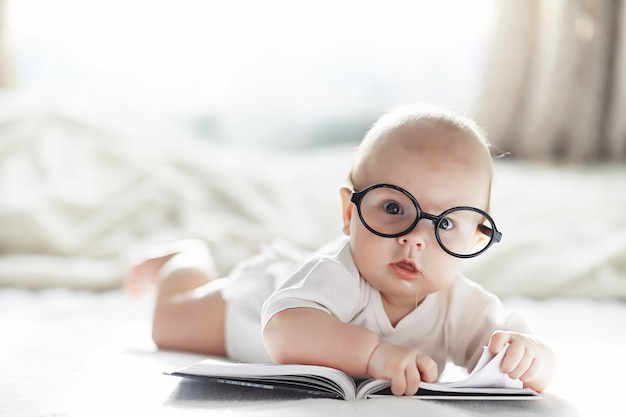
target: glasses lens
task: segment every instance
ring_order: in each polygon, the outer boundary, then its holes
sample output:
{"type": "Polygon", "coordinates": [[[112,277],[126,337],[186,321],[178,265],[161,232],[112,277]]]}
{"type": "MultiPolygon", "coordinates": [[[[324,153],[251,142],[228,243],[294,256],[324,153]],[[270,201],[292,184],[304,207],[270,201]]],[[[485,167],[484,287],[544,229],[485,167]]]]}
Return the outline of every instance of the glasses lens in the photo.
{"type": "Polygon", "coordinates": [[[386,187],[372,188],[363,197],[360,204],[360,209],[363,220],[370,228],[381,234],[390,235],[401,233],[410,228],[415,221],[418,215],[417,208],[414,203],[407,195],[396,189],[386,187]]]}
{"type": "Polygon", "coordinates": [[[482,211],[478,209],[458,208],[454,208],[444,213],[436,226],[436,231],[439,240],[442,246],[449,251],[455,254],[463,256],[472,256],[484,250],[490,245],[495,227],[489,217],[482,211]]]}

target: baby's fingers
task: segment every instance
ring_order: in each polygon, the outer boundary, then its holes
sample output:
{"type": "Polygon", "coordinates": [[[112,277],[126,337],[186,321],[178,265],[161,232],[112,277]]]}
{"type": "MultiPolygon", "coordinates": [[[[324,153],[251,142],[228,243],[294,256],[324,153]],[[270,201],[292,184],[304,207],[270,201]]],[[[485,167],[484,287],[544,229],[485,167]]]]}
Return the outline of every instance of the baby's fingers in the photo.
{"type": "Polygon", "coordinates": [[[428,356],[418,352],[415,358],[415,362],[408,364],[405,370],[405,379],[406,383],[404,395],[414,395],[418,389],[421,381],[433,382],[437,380],[438,376],[438,368],[436,362],[428,356]]]}
{"type": "MultiPolygon", "coordinates": [[[[516,366],[512,370],[507,372],[510,378],[515,379],[521,379],[522,375],[526,374],[530,369],[533,362],[533,357],[526,352],[519,360],[516,366]]],[[[504,367],[504,360],[503,362],[503,369],[504,367]]],[[[507,371],[502,371],[505,372],[507,371]]]]}
{"type": "Polygon", "coordinates": [[[403,395],[414,395],[417,391],[419,387],[420,381],[420,373],[417,367],[417,364],[412,365],[410,363],[405,370],[405,376],[406,384],[405,389],[403,395]]]}
{"type": "Polygon", "coordinates": [[[390,387],[393,394],[397,396],[401,396],[405,394],[407,387],[405,371],[403,368],[401,371],[395,372],[391,378],[391,382],[390,387]]]}
{"type": "Polygon", "coordinates": [[[437,364],[433,359],[428,356],[420,353],[416,360],[421,380],[428,382],[435,382],[438,377],[438,368],[437,364]]]}
{"type": "Polygon", "coordinates": [[[536,379],[540,372],[539,366],[535,360],[533,359],[530,364],[528,368],[519,376],[519,379],[524,383],[532,381],[536,379]]]}
{"type": "Polygon", "coordinates": [[[511,335],[507,332],[501,331],[497,331],[492,334],[488,343],[489,352],[495,355],[495,354],[499,353],[511,339],[511,335]]]}
{"type": "MultiPolygon", "coordinates": [[[[508,374],[513,378],[510,374],[512,372],[522,364],[522,360],[525,354],[525,348],[524,344],[518,343],[511,343],[508,348],[503,358],[501,366],[501,372],[508,374]]],[[[527,368],[529,364],[526,364],[526,368],[527,368]]]]}

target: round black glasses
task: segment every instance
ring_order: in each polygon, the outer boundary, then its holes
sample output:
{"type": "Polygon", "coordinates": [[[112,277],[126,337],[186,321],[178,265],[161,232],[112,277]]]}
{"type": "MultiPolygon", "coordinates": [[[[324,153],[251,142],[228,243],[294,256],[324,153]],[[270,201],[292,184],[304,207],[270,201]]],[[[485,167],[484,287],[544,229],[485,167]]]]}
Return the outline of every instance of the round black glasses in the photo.
{"type": "Polygon", "coordinates": [[[359,192],[353,191],[350,201],[355,204],[362,224],[371,232],[379,236],[390,238],[399,237],[407,234],[413,230],[421,219],[426,219],[432,221],[436,239],[443,250],[454,257],[463,258],[470,258],[479,255],[488,249],[491,245],[500,241],[502,237],[502,233],[498,231],[494,222],[488,213],[475,207],[463,206],[451,208],[438,215],[429,214],[422,211],[416,199],[407,191],[400,187],[388,184],[375,184],[359,192]]]}

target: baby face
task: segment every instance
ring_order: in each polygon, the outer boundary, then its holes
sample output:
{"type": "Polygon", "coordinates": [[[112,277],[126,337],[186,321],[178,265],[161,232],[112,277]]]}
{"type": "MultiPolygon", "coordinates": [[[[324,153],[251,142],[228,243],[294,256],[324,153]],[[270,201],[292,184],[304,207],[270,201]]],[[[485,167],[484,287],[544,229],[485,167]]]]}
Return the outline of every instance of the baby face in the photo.
{"type": "MultiPolygon", "coordinates": [[[[468,133],[448,128],[427,124],[397,128],[386,133],[378,139],[366,154],[353,175],[354,190],[361,191],[375,184],[391,184],[401,188],[415,197],[422,211],[437,215],[452,207],[469,206],[487,210],[491,177],[491,160],[483,145],[468,133]]],[[[356,265],[364,279],[380,291],[385,305],[400,308],[412,308],[427,295],[449,286],[458,274],[462,260],[445,252],[437,242],[433,221],[422,218],[410,232],[398,237],[382,237],[367,229],[359,217],[354,203],[348,202],[353,190],[344,189],[344,232],[350,235],[352,251],[356,265]]]]}

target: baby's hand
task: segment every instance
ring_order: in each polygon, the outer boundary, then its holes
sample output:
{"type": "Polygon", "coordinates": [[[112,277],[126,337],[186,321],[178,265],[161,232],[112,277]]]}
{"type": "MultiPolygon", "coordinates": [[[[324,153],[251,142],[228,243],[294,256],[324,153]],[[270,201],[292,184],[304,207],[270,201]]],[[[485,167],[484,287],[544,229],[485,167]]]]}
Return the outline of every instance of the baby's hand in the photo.
{"type": "Polygon", "coordinates": [[[367,373],[375,378],[383,379],[387,379],[391,381],[391,390],[394,395],[414,395],[417,391],[421,380],[428,382],[435,382],[438,376],[437,364],[429,357],[416,350],[399,346],[386,342],[380,342],[373,351],[370,357],[367,368],[367,373]]]}
{"type": "Polygon", "coordinates": [[[543,391],[546,387],[551,379],[555,369],[555,359],[554,354],[548,346],[533,336],[516,332],[496,331],[491,336],[488,346],[490,352],[495,355],[502,350],[508,342],[510,345],[504,356],[501,367],[501,371],[507,374],[513,379],[520,379],[523,383],[525,387],[529,387],[538,392],[543,391]]]}

